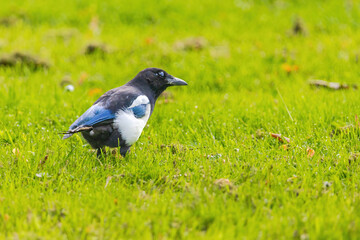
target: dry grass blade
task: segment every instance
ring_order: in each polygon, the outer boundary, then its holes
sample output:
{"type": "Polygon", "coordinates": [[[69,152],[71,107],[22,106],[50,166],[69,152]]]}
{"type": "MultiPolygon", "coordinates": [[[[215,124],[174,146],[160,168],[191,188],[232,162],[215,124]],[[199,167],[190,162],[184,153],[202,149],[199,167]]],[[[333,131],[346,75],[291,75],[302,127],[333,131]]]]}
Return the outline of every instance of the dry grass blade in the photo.
{"type": "Polygon", "coordinates": [[[15,52],[11,54],[4,56],[0,58],[0,66],[7,67],[14,67],[18,65],[22,66],[26,66],[32,69],[36,70],[42,68],[48,68],[51,66],[48,62],[30,54],[22,52],[15,52]]]}
{"type": "Polygon", "coordinates": [[[307,155],[310,159],[311,158],[315,155],[315,150],[311,149],[312,148],[307,148],[307,155]]]}
{"type": "Polygon", "coordinates": [[[276,139],[280,142],[285,142],[289,143],[291,142],[290,138],[280,135],[282,134],[270,133],[270,136],[276,139]]]}
{"type": "MultiPolygon", "coordinates": [[[[327,88],[330,89],[335,90],[348,89],[350,88],[348,84],[339,83],[335,82],[329,82],[322,80],[310,80],[309,83],[310,86],[319,87],[327,88]]],[[[351,86],[355,89],[357,89],[357,85],[353,85],[351,86]]]]}
{"type": "Polygon", "coordinates": [[[98,53],[98,54],[102,54],[102,55],[110,53],[112,51],[110,47],[107,45],[103,43],[89,43],[89,44],[85,46],[84,53],[86,55],[90,55],[98,53]]]}
{"type": "Polygon", "coordinates": [[[220,189],[227,189],[232,190],[234,187],[233,183],[228,179],[223,178],[219,178],[221,179],[218,179],[214,181],[214,185],[220,189]]]}
{"type": "Polygon", "coordinates": [[[198,51],[204,49],[207,45],[207,41],[205,38],[201,37],[192,37],[188,38],[183,40],[184,41],[179,41],[175,43],[175,48],[178,49],[186,51],[198,51]]]}

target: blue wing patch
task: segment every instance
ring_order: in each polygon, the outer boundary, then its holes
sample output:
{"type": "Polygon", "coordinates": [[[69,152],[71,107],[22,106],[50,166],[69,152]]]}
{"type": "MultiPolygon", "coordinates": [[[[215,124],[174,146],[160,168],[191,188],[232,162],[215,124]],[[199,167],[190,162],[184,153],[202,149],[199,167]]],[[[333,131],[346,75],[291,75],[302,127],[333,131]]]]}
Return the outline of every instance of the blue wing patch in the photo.
{"type": "Polygon", "coordinates": [[[146,105],[148,104],[141,104],[134,107],[130,108],[129,108],[133,113],[136,118],[141,118],[145,116],[146,110],[146,105]]]}
{"type": "Polygon", "coordinates": [[[90,108],[81,116],[70,126],[70,129],[74,129],[80,126],[92,126],[96,124],[104,121],[113,119],[115,118],[115,114],[114,114],[109,110],[101,106],[100,106],[95,105],[90,108]]]}

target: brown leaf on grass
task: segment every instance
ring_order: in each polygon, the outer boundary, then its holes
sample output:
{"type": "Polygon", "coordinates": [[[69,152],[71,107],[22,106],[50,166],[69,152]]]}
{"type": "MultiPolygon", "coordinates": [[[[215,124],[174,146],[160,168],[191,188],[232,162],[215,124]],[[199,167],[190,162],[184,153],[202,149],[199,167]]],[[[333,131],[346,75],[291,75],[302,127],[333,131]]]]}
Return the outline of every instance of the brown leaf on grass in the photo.
{"type": "MultiPolygon", "coordinates": [[[[319,87],[327,88],[330,89],[335,90],[348,89],[350,88],[348,84],[339,83],[335,82],[329,82],[322,80],[310,80],[309,83],[310,86],[319,87]]],[[[357,89],[357,85],[353,84],[352,87],[355,89],[357,89]]]]}
{"type": "Polygon", "coordinates": [[[97,95],[103,92],[104,91],[100,88],[92,88],[94,89],[90,89],[88,92],[88,95],[91,96],[97,95]]]}
{"type": "Polygon", "coordinates": [[[93,42],[95,43],[89,43],[86,47],[85,45],[84,54],[87,55],[91,55],[97,53],[103,55],[107,54],[111,52],[111,50],[109,46],[103,43],[97,43],[93,42]]]}
{"type": "Polygon", "coordinates": [[[292,33],[295,35],[301,35],[306,34],[306,30],[302,20],[301,19],[297,17],[294,21],[292,29],[292,33]]]}
{"type": "Polygon", "coordinates": [[[16,157],[20,157],[21,154],[19,149],[18,148],[14,148],[12,151],[12,152],[16,157]]]}
{"type": "Polygon", "coordinates": [[[89,75],[85,72],[81,72],[78,82],[79,85],[82,85],[89,77],[89,75]]]}
{"type": "Polygon", "coordinates": [[[50,64],[46,61],[38,58],[27,53],[21,52],[15,52],[11,54],[3,56],[0,59],[0,67],[14,67],[18,65],[22,66],[26,66],[34,70],[36,70],[42,68],[49,68],[50,64]]]}
{"type": "Polygon", "coordinates": [[[286,137],[281,135],[281,134],[270,133],[270,136],[276,139],[280,142],[285,142],[290,143],[291,140],[290,139],[286,137]]]}
{"type": "Polygon", "coordinates": [[[310,159],[311,158],[314,156],[315,152],[316,151],[310,148],[307,148],[307,155],[310,159]]]}
{"type": "Polygon", "coordinates": [[[45,159],[40,160],[39,167],[41,167],[45,164],[48,159],[48,155],[47,155],[43,158],[45,159]]]}
{"type": "Polygon", "coordinates": [[[219,178],[221,179],[218,179],[214,181],[214,185],[220,189],[227,189],[232,190],[234,187],[233,183],[228,179],[223,178],[219,178]]]}
{"type": "Polygon", "coordinates": [[[0,18],[0,25],[7,27],[9,27],[15,25],[18,20],[18,18],[16,16],[12,15],[11,16],[7,16],[7,17],[0,18]]]}
{"type": "Polygon", "coordinates": [[[146,37],[144,41],[146,45],[150,45],[154,43],[154,39],[150,37],[147,38],[146,37]]]}
{"type": "Polygon", "coordinates": [[[283,144],[285,145],[281,145],[281,148],[286,151],[286,150],[290,149],[289,148],[288,144],[283,144]]]}
{"type": "Polygon", "coordinates": [[[299,69],[300,68],[296,65],[291,65],[287,63],[285,63],[281,65],[281,67],[286,73],[290,74],[292,72],[298,71],[299,69]]]}
{"type": "Polygon", "coordinates": [[[175,43],[175,48],[178,49],[188,51],[198,51],[204,49],[207,45],[207,41],[205,38],[201,37],[191,37],[175,43]]]}

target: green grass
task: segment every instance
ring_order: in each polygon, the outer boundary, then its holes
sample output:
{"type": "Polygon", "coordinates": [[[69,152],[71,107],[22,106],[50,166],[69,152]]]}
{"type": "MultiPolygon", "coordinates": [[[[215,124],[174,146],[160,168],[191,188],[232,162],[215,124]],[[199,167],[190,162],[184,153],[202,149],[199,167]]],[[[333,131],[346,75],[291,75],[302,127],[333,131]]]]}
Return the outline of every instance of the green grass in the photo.
{"type": "Polygon", "coordinates": [[[0,20],[12,16],[14,23],[9,26],[0,25],[0,56],[22,50],[51,63],[50,69],[34,71],[24,66],[0,68],[0,238],[15,239],[294,239],[360,239],[359,159],[351,158],[352,154],[360,152],[358,128],[332,135],[334,129],[356,123],[356,115],[360,115],[360,90],[351,89],[338,91],[310,88],[307,80],[316,79],[359,85],[360,4],[356,1],[290,1],[252,0],[190,2],[163,0],[151,3],[145,0],[127,1],[30,1],[2,1],[0,9],[0,20]],[[187,87],[170,88],[171,95],[168,100],[160,99],[142,135],[126,158],[111,156],[98,160],[88,144],[78,135],[63,142],[60,134],[104,92],[125,83],[145,67],[159,67],[189,83],[187,87]],[[91,42],[106,43],[111,49],[111,53],[85,56],[82,50],[91,42]],[[194,37],[202,37],[206,42],[201,50],[183,50],[176,46],[194,37]],[[294,34],[291,27],[298,17],[306,30],[304,34],[294,34]],[[286,146],[270,136],[270,132],[290,137],[291,143],[286,146]],[[65,76],[75,87],[75,92],[67,92],[61,84],[65,76]],[[228,178],[231,185],[220,188],[214,181],[228,178]],[[299,67],[297,71],[285,72],[287,65],[299,67]],[[315,150],[313,158],[308,156],[307,148],[315,150]]]}

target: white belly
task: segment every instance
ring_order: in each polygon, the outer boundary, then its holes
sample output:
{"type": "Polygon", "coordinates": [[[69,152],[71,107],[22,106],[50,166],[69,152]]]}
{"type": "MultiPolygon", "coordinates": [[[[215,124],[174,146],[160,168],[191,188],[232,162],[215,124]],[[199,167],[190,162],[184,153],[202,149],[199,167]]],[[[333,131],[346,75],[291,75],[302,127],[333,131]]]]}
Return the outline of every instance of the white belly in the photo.
{"type": "Polygon", "coordinates": [[[136,118],[133,113],[132,111],[126,110],[119,110],[116,114],[114,124],[115,127],[121,134],[122,139],[125,141],[128,146],[130,146],[136,142],[139,138],[150,116],[151,108],[150,104],[147,104],[146,109],[145,115],[141,118],[136,118]]]}

